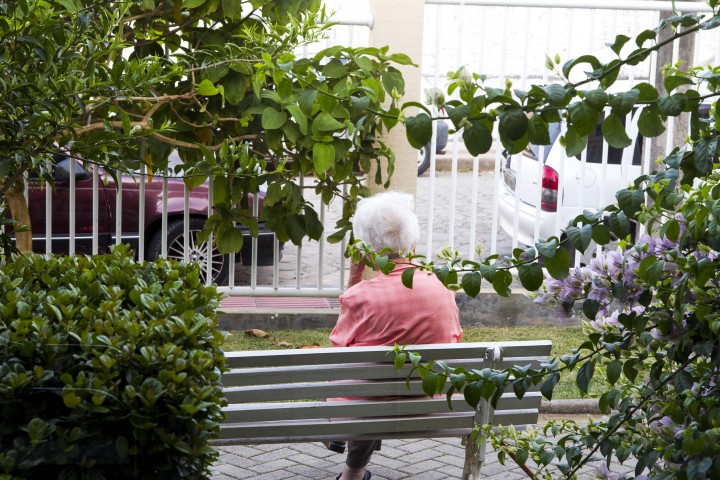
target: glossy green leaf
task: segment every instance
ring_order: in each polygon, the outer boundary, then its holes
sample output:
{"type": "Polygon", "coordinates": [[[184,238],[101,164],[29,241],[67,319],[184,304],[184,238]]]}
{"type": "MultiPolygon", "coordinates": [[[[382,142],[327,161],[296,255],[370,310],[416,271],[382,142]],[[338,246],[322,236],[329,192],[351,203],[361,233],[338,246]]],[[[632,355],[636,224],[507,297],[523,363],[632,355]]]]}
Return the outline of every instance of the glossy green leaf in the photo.
{"type": "Polygon", "coordinates": [[[643,47],[644,43],[648,40],[654,40],[657,36],[657,32],[653,30],[648,29],[640,33],[636,38],[636,45],[639,47],[643,47]]]}
{"type": "Polygon", "coordinates": [[[714,137],[709,139],[700,139],[693,145],[694,151],[695,164],[698,170],[702,173],[710,172],[713,166],[713,162],[716,161],[717,156],[718,138],[714,137]]]}
{"type": "Polygon", "coordinates": [[[615,385],[619,379],[622,372],[622,362],[619,360],[613,360],[607,365],[606,369],[608,382],[612,385],[615,385]]]}
{"type": "Polygon", "coordinates": [[[407,268],[402,272],[401,277],[402,282],[404,286],[408,288],[412,288],[413,284],[414,276],[416,268],[412,267],[411,268],[407,268]]]}
{"type": "Polygon", "coordinates": [[[406,133],[408,141],[414,148],[419,149],[423,148],[432,139],[432,120],[430,116],[423,112],[422,112],[417,115],[406,119],[406,133]]]}
{"type": "Polygon", "coordinates": [[[583,151],[587,148],[588,136],[580,136],[577,131],[575,127],[572,125],[568,127],[565,137],[566,147],[566,153],[568,157],[572,157],[580,155],[583,151]]]}
{"type": "Polygon", "coordinates": [[[653,86],[646,82],[642,82],[634,86],[631,90],[637,90],[639,93],[638,102],[651,102],[658,99],[659,95],[657,89],[653,86]]]}
{"type": "Polygon", "coordinates": [[[558,383],[560,379],[560,374],[557,372],[553,372],[542,382],[540,386],[540,390],[543,396],[544,397],[549,400],[552,400],[553,392],[555,387],[558,383]]]}
{"type": "Polygon", "coordinates": [[[197,87],[198,94],[205,96],[213,96],[218,94],[219,92],[218,88],[208,79],[204,79],[197,87]]]}
{"type": "Polygon", "coordinates": [[[622,149],[631,145],[632,141],[626,134],[624,126],[615,113],[611,113],[603,122],[601,127],[603,136],[611,147],[622,149]]]}
{"type": "Polygon", "coordinates": [[[542,268],[537,262],[527,265],[518,265],[517,268],[519,278],[523,287],[529,291],[537,291],[542,285],[544,280],[544,276],[542,268]]]}
{"type": "Polygon", "coordinates": [[[461,284],[464,291],[467,295],[473,298],[477,296],[480,292],[481,286],[481,282],[482,278],[480,272],[468,272],[462,276],[462,280],[461,284]]]}
{"type": "Polygon", "coordinates": [[[595,57],[591,55],[584,55],[576,59],[570,60],[563,65],[562,70],[564,76],[568,79],[571,72],[574,67],[580,64],[589,64],[593,70],[597,70],[601,68],[601,64],[599,60],[595,57]]]}
{"type": "Polygon", "coordinates": [[[568,109],[568,113],[572,126],[574,126],[575,130],[580,137],[586,136],[593,132],[597,123],[599,115],[599,111],[586,101],[572,103],[568,109]]]}
{"type": "Polygon", "coordinates": [[[556,255],[559,242],[555,237],[547,241],[539,241],[535,243],[535,247],[539,254],[543,256],[545,259],[554,257],[556,255]]]}
{"type": "Polygon", "coordinates": [[[620,34],[616,36],[615,41],[611,44],[607,44],[615,54],[620,55],[622,48],[631,38],[625,35],[620,34]]]}
{"type": "Polygon", "coordinates": [[[285,106],[292,116],[297,124],[302,134],[305,135],[308,133],[308,122],[307,118],[305,114],[299,106],[294,104],[287,104],[285,106]]]}
{"type": "Polygon", "coordinates": [[[512,277],[511,273],[506,270],[500,270],[495,273],[492,283],[494,290],[500,295],[508,298],[511,294],[510,286],[512,282],[512,277]]]}
{"type": "Polygon", "coordinates": [[[644,193],[640,190],[623,189],[616,193],[616,198],[619,206],[627,217],[633,218],[636,213],[640,211],[645,201],[644,193]]]}
{"type": "Polygon", "coordinates": [[[263,111],[261,119],[262,128],[272,130],[281,128],[287,120],[287,113],[283,111],[279,111],[272,107],[266,107],[263,111]]]}
{"type": "Polygon", "coordinates": [[[238,252],[241,250],[243,243],[243,237],[242,233],[239,229],[229,225],[228,227],[220,229],[215,236],[215,241],[219,252],[223,254],[228,254],[234,252],[238,252]]]}
{"type": "Polygon", "coordinates": [[[609,104],[612,108],[614,113],[619,116],[624,116],[631,112],[633,107],[636,105],[640,96],[640,90],[633,90],[626,92],[611,95],[609,99],[609,104]]]}
{"type": "Polygon", "coordinates": [[[492,147],[493,142],[491,130],[481,121],[476,120],[472,122],[471,126],[465,128],[462,135],[465,145],[471,155],[476,156],[488,152],[492,147]]]}
{"type": "Polygon", "coordinates": [[[597,224],[592,226],[592,239],[599,245],[604,245],[608,244],[611,240],[611,234],[609,228],[602,224],[597,224]]]}
{"type": "Polygon", "coordinates": [[[570,99],[570,97],[567,92],[565,88],[561,85],[557,84],[551,84],[540,87],[548,96],[550,105],[555,106],[565,106],[570,99]]]}
{"type": "Polygon", "coordinates": [[[582,252],[584,252],[589,246],[592,239],[592,225],[585,225],[581,227],[571,226],[567,227],[566,233],[568,240],[574,248],[582,252]]]}
{"type": "Polygon", "coordinates": [[[603,109],[607,103],[608,97],[607,93],[602,89],[599,88],[597,89],[584,92],[585,100],[590,106],[599,111],[603,109]]]}
{"type": "Polygon", "coordinates": [[[638,126],[640,134],[649,138],[659,136],[665,131],[665,127],[660,116],[661,112],[656,105],[650,105],[642,109],[638,121],[638,126]]]}
{"type": "Polygon", "coordinates": [[[627,215],[623,212],[613,212],[608,218],[608,224],[611,231],[614,235],[621,239],[625,238],[629,235],[631,230],[630,223],[627,215]]]}
{"type": "Polygon", "coordinates": [[[335,149],[333,145],[328,143],[316,143],[313,147],[313,162],[315,170],[318,174],[322,174],[328,171],[333,166],[335,159],[335,149]]]}
{"type": "Polygon", "coordinates": [[[694,83],[692,79],[687,77],[676,75],[671,75],[664,78],[663,82],[665,88],[668,93],[670,93],[675,89],[680,86],[685,85],[693,85],[694,83]]]}
{"type": "Polygon", "coordinates": [[[676,94],[666,97],[660,97],[657,102],[658,109],[665,115],[670,116],[678,116],[683,112],[684,104],[686,97],[682,94],[676,94]]]}
{"type": "Polygon", "coordinates": [[[547,122],[539,115],[535,115],[529,119],[528,130],[527,130],[529,142],[535,145],[550,145],[549,127],[547,122]]]}
{"type": "Polygon", "coordinates": [[[323,112],[318,115],[312,122],[313,131],[326,132],[333,132],[345,129],[345,124],[339,121],[331,115],[323,112]]]}
{"type": "Polygon", "coordinates": [[[528,118],[524,111],[518,107],[510,107],[500,111],[499,116],[499,122],[498,126],[499,132],[502,137],[511,141],[515,141],[521,138],[526,134],[528,126],[528,118]]]}
{"type": "Polygon", "coordinates": [[[576,379],[576,383],[581,392],[587,394],[589,389],[589,385],[594,375],[594,362],[591,360],[586,362],[582,365],[578,371],[576,379]]]}

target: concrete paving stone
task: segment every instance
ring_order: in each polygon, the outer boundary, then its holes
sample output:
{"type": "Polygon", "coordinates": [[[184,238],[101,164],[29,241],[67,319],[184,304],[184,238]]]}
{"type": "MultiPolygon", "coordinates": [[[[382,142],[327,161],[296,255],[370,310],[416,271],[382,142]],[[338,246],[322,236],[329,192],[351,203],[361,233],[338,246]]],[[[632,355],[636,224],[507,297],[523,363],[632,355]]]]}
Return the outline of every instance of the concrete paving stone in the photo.
{"type": "Polygon", "coordinates": [[[341,455],[328,449],[322,444],[313,442],[314,443],[307,443],[299,444],[302,445],[302,452],[315,457],[320,458],[325,458],[338,455],[341,455]]]}
{"type": "Polygon", "coordinates": [[[401,469],[409,465],[408,463],[394,458],[385,457],[378,452],[376,452],[371,459],[371,464],[381,465],[387,468],[392,469],[401,469]]]}
{"type": "Polygon", "coordinates": [[[420,439],[413,441],[408,441],[402,445],[398,445],[397,449],[398,448],[404,450],[408,452],[413,452],[420,451],[431,448],[436,445],[435,441],[431,439],[420,439]]]}
{"type": "Polygon", "coordinates": [[[234,480],[233,477],[228,476],[223,474],[218,474],[220,475],[213,475],[211,478],[211,480],[234,480]]]}
{"type": "Polygon", "coordinates": [[[371,463],[368,467],[368,469],[372,474],[372,479],[385,480],[402,480],[406,479],[411,478],[408,474],[404,472],[400,472],[396,470],[385,468],[381,466],[372,464],[372,458],[371,463]]]}
{"type": "Polygon", "coordinates": [[[248,457],[232,454],[229,454],[222,456],[222,460],[227,464],[239,467],[247,468],[258,464],[258,462],[251,458],[246,458],[248,457]]]}
{"type": "MultiPolygon", "coordinates": [[[[446,474],[446,479],[459,479],[462,477],[463,469],[464,468],[447,465],[443,466],[441,471],[446,474]]],[[[483,473],[481,470],[481,478],[485,478],[483,473]]]]}
{"type": "Polygon", "coordinates": [[[284,469],[296,475],[306,477],[312,479],[333,479],[342,471],[342,467],[338,466],[331,471],[319,468],[299,464],[288,468],[284,469]]]}
{"type": "Polygon", "coordinates": [[[400,468],[400,470],[417,475],[429,471],[444,467],[443,464],[434,460],[426,460],[416,463],[412,463],[404,467],[400,468]]]}
{"type": "Polygon", "coordinates": [[[281,445],[277,445],[273,451],[263,453],[259,455],[254,456],[253,460],[259,463],[268,462],[287,458],[292,455],[295,451],[291,447],[289,448],[281,445]]]}
{"type": "Polygon", "coordinates": [[[295,478],[294,474],[288,471],[284,470],[275,470],[273,471],[254,476],[249,477],[245,477],[245,479],[250,480],[284,480],[290,478],[295,478]]]}
{"type": "Polygon", "coordinates": [[[311,455],[307,455],[303,453],[293,453],[286,458],[300,465],[309,466],[318,469],[326,469],[333,468],[337,465],[342,465],[344,462],[345,456],[339,456],[336,458],[318,458],[311,455]]]}
{"type": "Polygon", "coordinates": [[[220,452],[224,452],[248,458],[250,458],[263,453],[265,451],[257,448],[243,445],[238,446],[225,446],[217,448],[220,452]]]}
{"type": "Polygon", "coordinates": [[[440,443],[432,448],[434,451],[448,455],[459,456],[465,456],[465,447],[459,445],[451,445],[440,443]]]}
{"type": "Polygon", "coordinates": [[[396,446],[387,445],[387,441],[383,441],[381,449],[379,453],[380,455],[391,458],[397,458],[408,455],[407,451],[394,447],[396,446]]]}
{"type": "Polygon", "coordinates": [[[243,468],[228,464],[215,464],[215,467],[219,474],[225,475],[231,478],[238,479],[250,478],[256,475],[256,472],[251,471],[243,468]]]}
{"type": "Polygon", "coordinates": [[[265,463],[259,463],[255,466],[249,467],[249,469],[258,473],[263,473],[280,470],[289,467],[297,465],[298,464],[290,460],[284,459],[279,459],[277,460],[269,461],[265,463]]]}
{"type": "Polygon", "coordinates": [[[412,464],[422,462],[430,459],[434,459],[436,455],[434,453],[432,449],[425,450],[415,451],[411,453],[406,453],[406,455],[398,459],[398,460],[408,464],[412,464]]]}
{"type": "Polygon", "coordinates": [[[278,444],[259,444],[255,445],[252,445],[249,447],[261,450],[264,452],[268,452],[279,449],[282,446],[278,444]]]}
{"type": "Polygon", "coordinates": [[[442,456],[432,457],[435,461],[445,464],[449,465],[453,465],[462,468],[465,462],[464,457],[460,457],[455,455],[440,455],[442,456]]]}

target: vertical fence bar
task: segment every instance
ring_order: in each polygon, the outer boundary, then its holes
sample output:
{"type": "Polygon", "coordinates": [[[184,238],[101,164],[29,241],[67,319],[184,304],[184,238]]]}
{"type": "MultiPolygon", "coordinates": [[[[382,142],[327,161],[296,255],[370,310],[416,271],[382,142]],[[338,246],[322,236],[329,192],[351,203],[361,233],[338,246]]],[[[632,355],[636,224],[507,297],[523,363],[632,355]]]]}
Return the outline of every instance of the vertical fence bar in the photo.
{"type": "Polygon", "coordinates": [[[189,233],[189,226],[190,220],[189,205],[190,201],[189,194],[190,192],[186,184],[184,186],[183,213],[183,243],[184,261],[188,263],[190,258],[189,255],[190,244],[189,233]]]}
{"type": "MultiPolygon", "coordinates": [[[[433,131],[431,139],[430,152],[430,179],[428,209],[427,238],[427,249],[426,254],[429,258],[433,249],[434,206],[436,169],[437,124],[433,121],[433,131]]],[[[442,36],[442,26],[443,8],[440,6],[436,6],[436,22],[434,62],[434,72],[433,87],[438,89],[440,70],[439,65],[441,40],[442,36]]],[[[437,116],[440,113],[433,110],[437,116]]]]}
{"type": "MultiPolygon", "coordinates": [[[[296,265],[296,289],[300,290],[302,285],[302,245],[298,245],[296,248],[297,252],[296,265]]],[[[298,183],[301,190],[304,195],[304,177],[301,173],[298,179],[298,183]]]]}
{"type": "MultiPolygon", "coordinates": [[[[345,267],[346,261],[344,253],[347,247],[347,242],[346,240],[347,236],[344,236],[340,243],[340,256],[339,285],[340,289],[344,289],[346,287],[345,283],[346,277],[345,267]]],[[[343,211],[346,203],[347,193],[347,184],[343,184],[343,190],[342,204],[341,211],[343,211]]]]}
{"type": "Polygon", "coordinates": [[[161,203],[162,201],[161,224],[161,256],[167,259],[168,251],[167,237],[168,221],[168,170],[165,168],[162,180],[162,196],[161,203]]]}
{"type": "Polygon", "coordinates": [[[45,184],[45,232],[46,230],[45,241],[46,245],[45,249],[47,254],[52,253],[52,222],[53,218],[52,211],[52,204],[53,206],[52,195],[53,191],[50,182],[46,181],[45,184]]]}
{"type": "MultiPolygon", "coordinates": [[[[258,238],[253,236],[251,240],[251,288],[256,290],[257,286],[257,277],[258,269],[257,260],[258,242],[258,238]]],[[[252,213],[255,218],[258,218],[259,214],[259,201],[258,194],[255,194],[254,196],[252,213]]]]}
{"type": "Polygon", "coordinates": [[[115,171],[117,180],[115,185],[116,189],[115,206],[115,244],[118,245],[122,242],[122,211],[123,205],[122,197],[123,191],[123,178],[122,173],[119,169],[115,171]]]}
{"type": "Polygon", "coordinates": [[[75,219],[76,187],[76,167],[77,161],[73,158],[71,158],[69,172],[70,177],[69,182],[69,224],[68,228],[69,236],[69,241],[68,254],[72,256],[75,254],[75,219]]]}
{"type": "Polygon", "coordinates": [[[92,255],[97,255],[99,247],[99,170],[96,164],[91,164],[92,178],[92,249],[91,251],[92,255]]]}
{"type": "MultiPolygon", "coordinates": [[[[205,267],[206,269],[206,285],[210,285],[212,282],[213,271],[212,267],[213,257],[213,245],[214,241],[213,234],[210,232],[206,245],[206,263],[205,267]]],[[[208,179],[208,216],[212,215],[213,203],[213,198],[214,194],[213,190],[214,184],[212,175],[210,175],[208,179]]],[[[198,242],[196,238],[194,242],[198,242]]]]}
{"type": "MultiPolygon", "coordinates": [[[[323,227],[323,233],[322,233],[318,243],[318,277],[317,286],[318,290],[322,290],[323,288],[324,262],[325,264],[325,231],[323,227]]],[[[325,225],[325,204],[320,198],[320,221],[323,226],[325,225]]]]}
{"type": "Polygon", "coordinates": [[[145,139],[140,139],[140,156],[141,160],[140,169],[140,175],[139,196],[138,203],[139,207],[138,216],[138,260],[142,262],[145,260],[145,198],[146,180],[146,173],[147,171],[145,162],[146,150],[146,143],[145,139]]]}

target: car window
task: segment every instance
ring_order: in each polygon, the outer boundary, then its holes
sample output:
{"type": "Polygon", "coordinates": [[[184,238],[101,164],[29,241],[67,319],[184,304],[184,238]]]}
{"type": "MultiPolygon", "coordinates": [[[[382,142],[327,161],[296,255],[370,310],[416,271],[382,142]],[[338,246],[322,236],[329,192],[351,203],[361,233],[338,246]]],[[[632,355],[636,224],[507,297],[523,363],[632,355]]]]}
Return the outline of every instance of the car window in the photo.
{"type": "Polygon", "coordinates": [[[81,179],[91,175],[84,168],[82,163],[69,157],[65,157],[56,161],[54,169],[54,180],[57,182],[64,182],[70,180],[71,168],[71,162],[75,161],[75,175],[76,179],[81,179]]]}

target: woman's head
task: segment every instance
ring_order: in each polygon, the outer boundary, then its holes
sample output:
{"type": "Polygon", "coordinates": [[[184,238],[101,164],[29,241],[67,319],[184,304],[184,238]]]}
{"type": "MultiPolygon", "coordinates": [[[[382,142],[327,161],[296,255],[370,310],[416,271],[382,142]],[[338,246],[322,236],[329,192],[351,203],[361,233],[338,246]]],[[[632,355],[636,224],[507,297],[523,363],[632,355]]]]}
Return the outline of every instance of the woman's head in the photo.
{"type": "Polygon", "coordinates": [[[353,231],[356,238],[372,246],[374,250],[379,252],[387,247],[394,252],[408,253],[413,250],[419,237],[419,222],[413,211],[413,199],[412,195],[396,192],[385,192],[360,200],[353,218],[353,231]]]}

